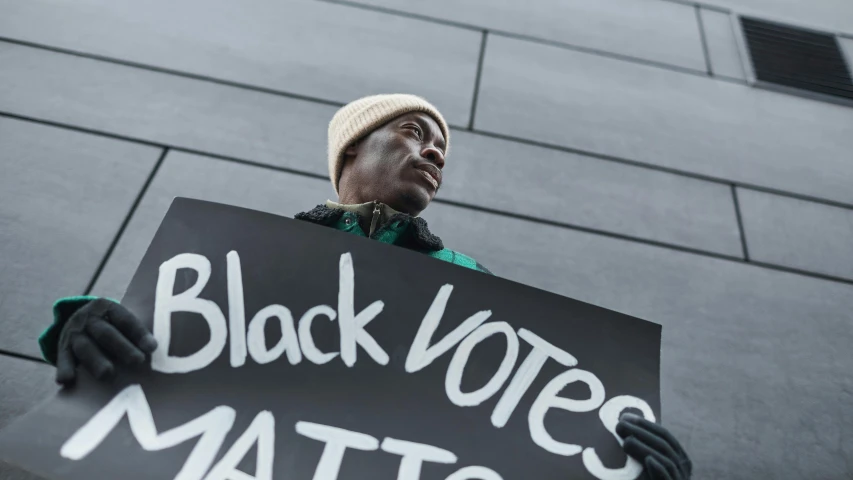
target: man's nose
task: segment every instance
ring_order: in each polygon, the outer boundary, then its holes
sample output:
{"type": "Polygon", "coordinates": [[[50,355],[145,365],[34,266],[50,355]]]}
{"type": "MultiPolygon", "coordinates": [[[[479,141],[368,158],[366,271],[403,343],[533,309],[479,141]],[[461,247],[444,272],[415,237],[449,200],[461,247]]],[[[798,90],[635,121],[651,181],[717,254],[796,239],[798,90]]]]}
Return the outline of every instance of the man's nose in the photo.
{"type": "Polygon", "coordinates": [[[435,164],[442,170],[445,164],[445,160],[444,155],[441,150],[433,146],[427,146],[422,150],[421,155],[435,164]]]}

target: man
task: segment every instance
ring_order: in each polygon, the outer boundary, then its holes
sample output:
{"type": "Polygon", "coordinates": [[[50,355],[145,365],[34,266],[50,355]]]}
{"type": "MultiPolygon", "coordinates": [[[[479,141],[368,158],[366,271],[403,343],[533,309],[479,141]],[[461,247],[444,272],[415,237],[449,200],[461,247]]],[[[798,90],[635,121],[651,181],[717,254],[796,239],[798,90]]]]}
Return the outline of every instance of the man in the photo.
{"type": "Polygon", "coordinates": [[[298,214],[294,217],[421,252],[433,257],[486,273],[491,273],[470,257],[444,248],[440,238],[431,234],[425,221],[418,216],[429,204],[442,184],[442,172],[449,145],[449,127],[436,108],[421,98],[411,95],[377,95],[363,98],[347,105],[337,112],[330,123],[328,153],[329,173],[340,203],[329,202],[308,212],[298,214]]]}
{"type": "MultiPolygon", "coordinates": [[[[436,108],[420,97],[397,94],[365,97],[347,105],[336,113],[329,126],[328,162],[331,181],[339,197],[339,202],[328,201],[307,212],[297,214],[295,218],[420,252],[441,260],[490,274],[487,269],[466,255],[444,248],[441,239],[431,233],[419,215],[432,201],[442,182],[442,171],[449,148],[449,127],[436,108]]],[[[115,371],[115,363],[139,366],[157,347],[156,341],[140,320],[116,302],[89,296],[60,299],[54,306],[54,324],[43,333],[39,341],[45,359],[57,367],[56,380],[63,385],[74,384],[76,367],[79,363],[99,379],[108,379],[115,371]]],[[[644,465],[644,477],[654,480],[685,480],[691,477],[692,464],[679,443],[665,428],[635,415],[624,414],[615,431],[624,439],[623,450],[644,465]]]]}

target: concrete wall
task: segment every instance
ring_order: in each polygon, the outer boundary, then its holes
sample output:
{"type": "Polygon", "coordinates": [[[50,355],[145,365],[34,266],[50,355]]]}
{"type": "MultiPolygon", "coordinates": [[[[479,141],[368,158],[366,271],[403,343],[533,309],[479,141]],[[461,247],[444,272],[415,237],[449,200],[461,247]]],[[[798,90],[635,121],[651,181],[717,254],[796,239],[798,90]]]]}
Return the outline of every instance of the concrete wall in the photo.
{"type": "MultiPolygon", "coordinates": [[[[0,423],[1,427],[53,392],[51,368],[39,362],[35,339],[50,320],[50,305],[57,296],[87,293],[120,297],[173,196],[189,196],[291,215],[332,197],[325,166],[325,126],[337,107],[364,94],[407,91],[430,98],[445,114],[454,131],[443,191],[424,215],[448,246],[473,256],[501,276],[663,324],[662,383],[665,420],[695,459],[697,479],[841,479],[853,477],[853,184],[853,108],[754,88],[733,15],[743,13],[839,33],[844,48],[853,56],[853,5],[848,1],[709,0],[702,5],[659,0],[434,0],[430,2],[283,0],[146,0],[0,0],[0,423]]],[[[30,478],[2,465],[0,478],[30,478]]]]}

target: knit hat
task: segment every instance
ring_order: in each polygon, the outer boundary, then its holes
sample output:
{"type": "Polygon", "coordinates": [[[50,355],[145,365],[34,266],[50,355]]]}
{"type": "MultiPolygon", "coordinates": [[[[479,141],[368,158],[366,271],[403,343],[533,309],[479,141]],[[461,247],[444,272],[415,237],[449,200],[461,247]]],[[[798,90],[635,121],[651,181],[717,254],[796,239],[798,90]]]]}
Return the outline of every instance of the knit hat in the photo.
{"type": "Polygon", "coordinates": [[[361,139],[394,118],[410,112],[424,112],[431,116],[438,124],[446,141],[445,156],[449,148],[449,129],[443,117],[435,107],[424,99],[415,95],[405,94],[383,94],[364,97],[349,103],[336,112],[329,125],[328,132],[328,152],[329,174],[336,192],[338,191],[338,182],[343,166],[343,158],[345,150],[355,142],[361,139]]]}

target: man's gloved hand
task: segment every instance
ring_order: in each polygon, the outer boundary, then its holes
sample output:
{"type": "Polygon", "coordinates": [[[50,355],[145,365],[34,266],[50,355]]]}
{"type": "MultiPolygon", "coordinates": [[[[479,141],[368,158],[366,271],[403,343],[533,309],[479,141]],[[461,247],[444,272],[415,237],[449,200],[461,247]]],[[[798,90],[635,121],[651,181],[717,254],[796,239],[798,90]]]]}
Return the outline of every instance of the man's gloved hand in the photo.
{"type": "Polygon", "coordinates": [[[56,382],[67,386],[73,384],[76,379],[75,369],[78,363],[83,365],[98,380],[110,378],[115,371],[114,362],[129,365],[136,365],[144,362],[147,354],[153,353],[157,346],[155,338],[135,316],[120,304],[101,298],[90,302],[76,311],[62,328],[58,341],[56,382]]]}
{"type": "Polygon", "coordinates": [[[627,413],[621,416],[615,432],[624,439],[623,449],[626,453],[644,466],[643,474],[638,478],[652,480],[689,480],[692,473],[692,463],[679,443],[669,431],[660,425],[633,414],[627,413]]]}

